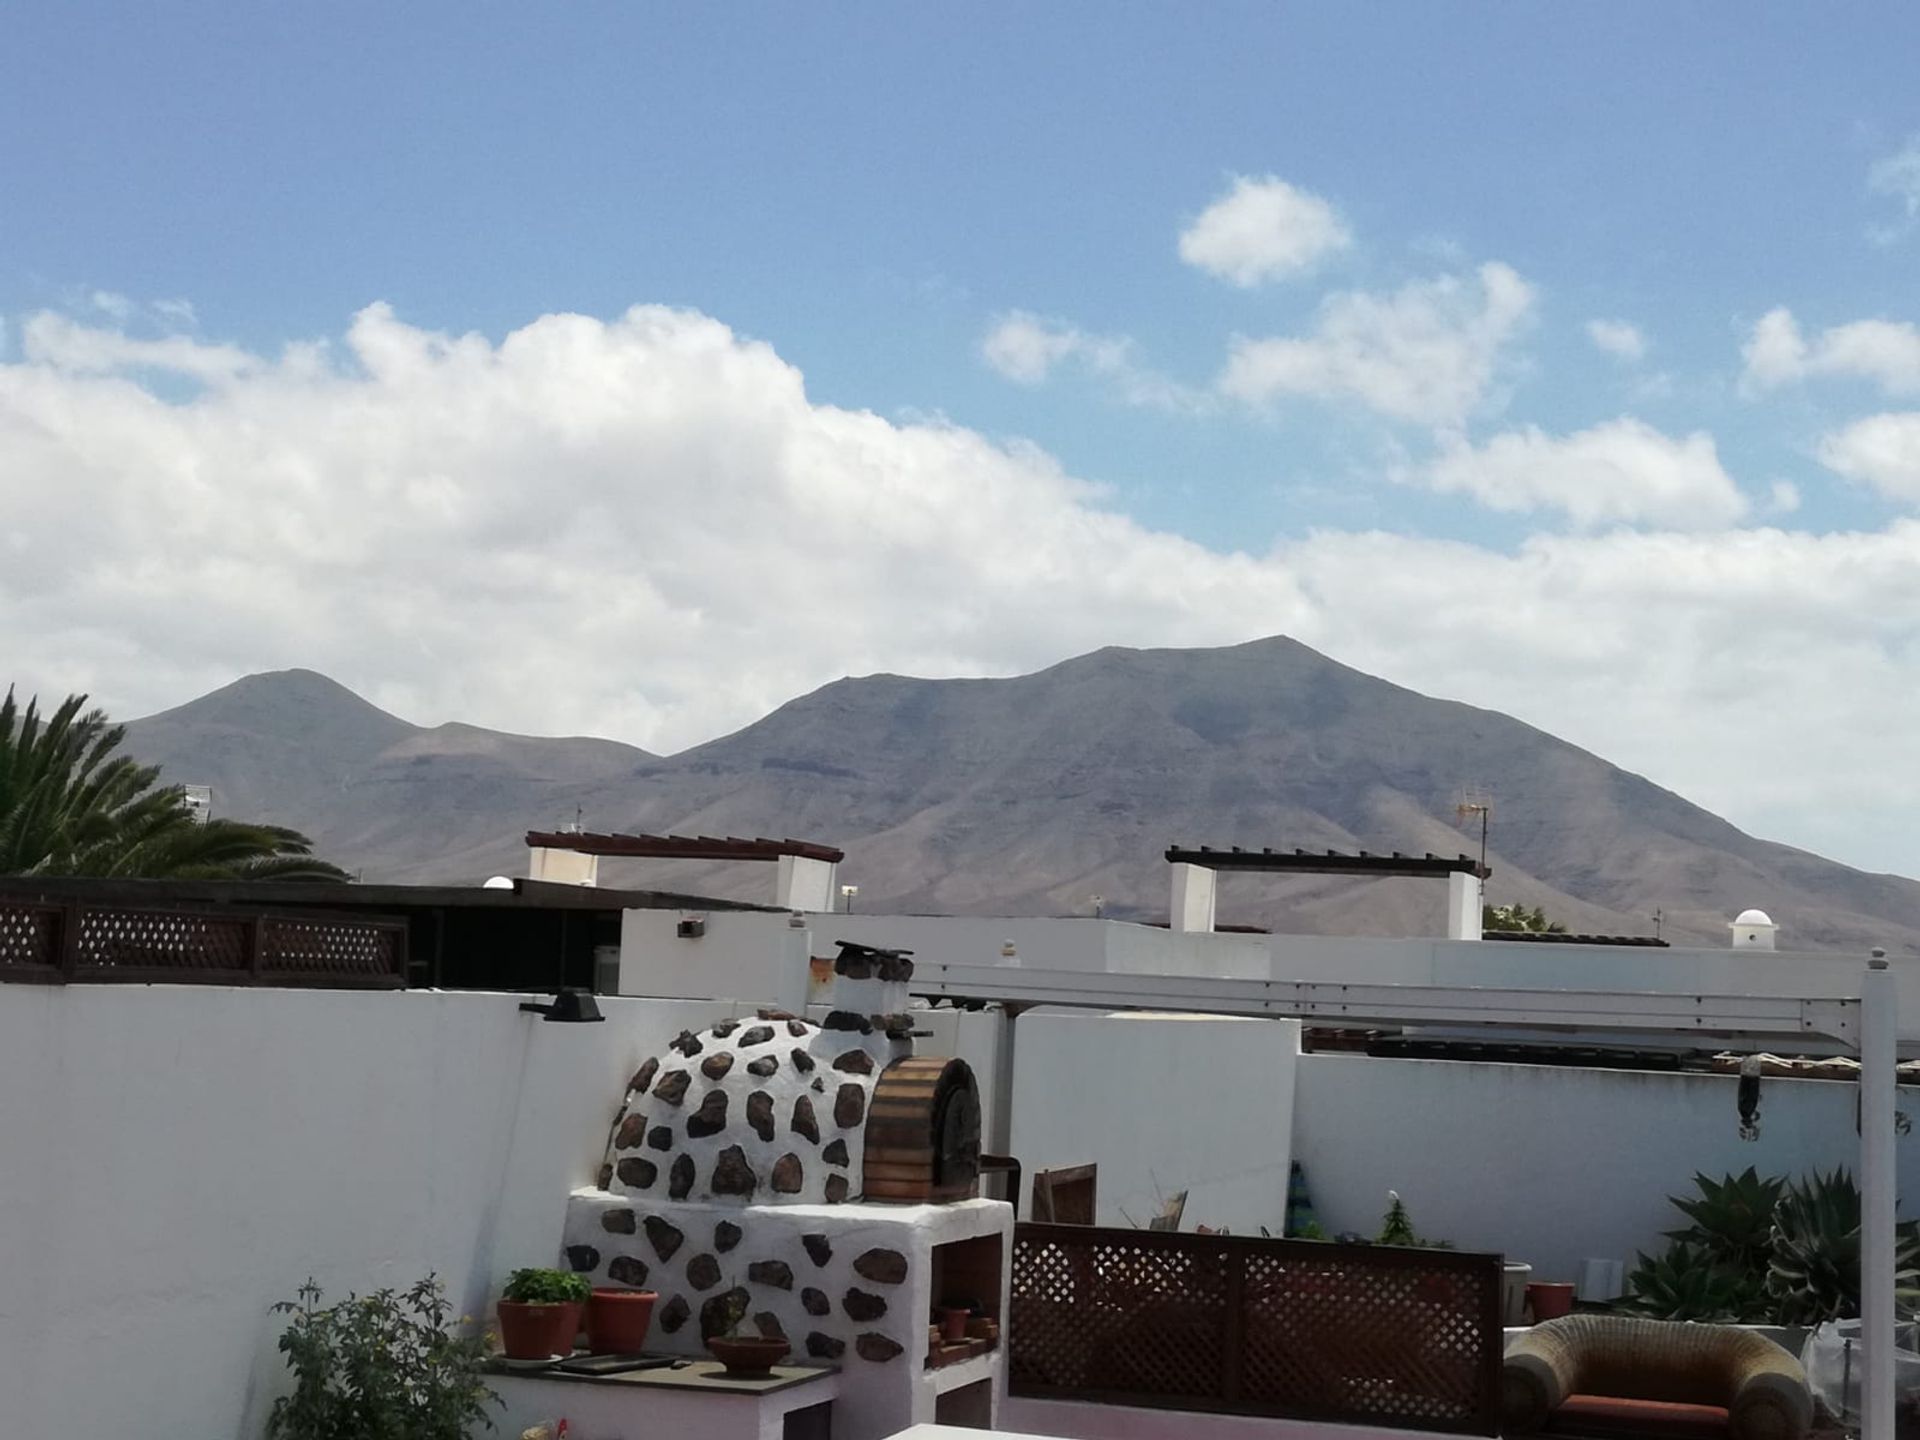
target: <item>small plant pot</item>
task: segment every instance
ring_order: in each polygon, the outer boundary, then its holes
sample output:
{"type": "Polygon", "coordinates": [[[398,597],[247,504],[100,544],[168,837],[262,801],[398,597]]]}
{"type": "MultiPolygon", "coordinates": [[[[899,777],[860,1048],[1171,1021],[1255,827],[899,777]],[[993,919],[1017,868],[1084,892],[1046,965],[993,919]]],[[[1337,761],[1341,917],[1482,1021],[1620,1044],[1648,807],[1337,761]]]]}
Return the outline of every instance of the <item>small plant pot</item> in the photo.
{"type": "Polygon", "coordinates": [[[707,1341],[707,1349],[723,1366],[727,1375],[742,1379],[764,1378],[789,1353],[790,1345],[786,1339],[754,1336],[748,1337],[730,1337],[714,1336],[707,1341]]]}
{"type": "Polygon", "coordinates": [[[1527,1305],[1536,1324],[1572,1314],[1575,1288],[1571,1283],[1533,1282],[1526,1286],[1527,1305]]]}
{"type": "Polygon", "coordinates": [[[570,1353],[579,1328],[580,1306],[576,1303],[556,1303],[538,1304],[500,1300],[496,1306],[503,1352],[507,1358],[517,1360],[541,1360],[570,1353]]]}
{"type": "Polygon", "coordinates": [[[967,1337],[967,1325],[971,1315],[970,1310],[962,1307],[942,1307],[939,1312],[943,1339],[949,1343],[964,1342],[967,1337]]]}
{"type": "Polygon", "coordinates": [[[654,1291],[635,1291],[595,1288],[587,1305],[587,1329],[589,1349],[596,1354],[638,1355],[643,1352],[653,1313],[658,1297],[654,1291]]]}

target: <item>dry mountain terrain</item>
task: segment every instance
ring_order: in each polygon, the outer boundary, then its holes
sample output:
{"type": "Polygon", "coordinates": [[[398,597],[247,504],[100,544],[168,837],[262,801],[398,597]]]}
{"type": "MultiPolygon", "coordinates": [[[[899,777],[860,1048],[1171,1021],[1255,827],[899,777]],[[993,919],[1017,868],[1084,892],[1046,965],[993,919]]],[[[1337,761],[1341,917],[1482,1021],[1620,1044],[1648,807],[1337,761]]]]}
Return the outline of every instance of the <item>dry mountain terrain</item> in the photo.
{"type": "MultiPolygon", "coordinates": [[[[1478,840],[1457,827],[1453,807],[1467,785],[1493,800],[1490,900],[1540,904],[1575,929],[1647,934],[1659,908],[1669,936],[1725,944],[1725,920],[1749,904],[1770,909],[1792,948],[1883,946],[1920,953],[1920,883],[1858,871],[1745,833],[1670,792],[1506,715],[1424,696],[1351,669],[1284,637],[1213,650],[1105,650],[1012,679],[927,680],[885,675],[833,682],[737,732],[666,759],[609,740],[524,738],[460,725],[414,727],[311,671],[256,675],[131,726],[131,748],[176,781],[213,785],[218,812],[300,826],[333,858],[372,879],[472,881],[525,866],[521,834],[583,817],[588,828],[800,836],[845,846],[861,907],[992,913],[1087,913],[1099,895],[1112,915],[1165,916],[1168,843],[1460,853],[1478,840]]],[[[1309,931],[1433,933],[1442,916],[1439,886],[1417,881],[1233,879],[1223,883],[1220,918],[1309,931]]],[[[608,883],[648,883],[761,899],[772,877],[749,867],[658,864],[602,873],[608,883]]]]}

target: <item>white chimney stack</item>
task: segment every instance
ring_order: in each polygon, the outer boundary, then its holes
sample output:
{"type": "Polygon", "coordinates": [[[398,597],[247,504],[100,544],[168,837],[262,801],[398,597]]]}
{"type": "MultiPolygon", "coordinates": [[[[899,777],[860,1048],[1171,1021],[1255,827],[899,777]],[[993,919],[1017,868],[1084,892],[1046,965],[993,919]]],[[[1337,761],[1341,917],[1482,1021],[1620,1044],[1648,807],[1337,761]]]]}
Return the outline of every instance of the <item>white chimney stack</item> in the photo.
{"type": "Polygon", "coordinates": [[[1765,912],[1756,908],[1751,908],[1741,912],[1729,926],[1732,937],[1732,947],[1736,949],[1754,949],[1775,950],[1775,933],[1778,927],[1765,912]]]}

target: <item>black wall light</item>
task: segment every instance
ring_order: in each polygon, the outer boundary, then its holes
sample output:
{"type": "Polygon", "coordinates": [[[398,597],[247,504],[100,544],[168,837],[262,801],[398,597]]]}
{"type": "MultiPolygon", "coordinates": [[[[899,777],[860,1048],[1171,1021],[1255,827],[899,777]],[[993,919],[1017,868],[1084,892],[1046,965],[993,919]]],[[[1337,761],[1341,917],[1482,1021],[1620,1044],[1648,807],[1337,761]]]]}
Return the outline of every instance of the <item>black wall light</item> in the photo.
{"type": "Polygon", "coordinates": [[[547,1022],[573,1023],[591,1023],[604,1021],[606,1017],[600,1012],[592,994],[580,990],[561,989],[551,1004],[524,1002],[518,1007],[522,1011],[541,1014],[547,1022]]]}

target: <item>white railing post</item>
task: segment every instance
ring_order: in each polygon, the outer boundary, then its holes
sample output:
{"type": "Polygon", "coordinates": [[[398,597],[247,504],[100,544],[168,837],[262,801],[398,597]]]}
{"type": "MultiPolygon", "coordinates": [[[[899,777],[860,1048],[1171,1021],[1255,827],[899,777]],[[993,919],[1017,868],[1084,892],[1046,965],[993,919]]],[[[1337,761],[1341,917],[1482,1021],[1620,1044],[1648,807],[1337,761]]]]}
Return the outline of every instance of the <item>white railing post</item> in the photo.
{"type": "Polygon", "coordinates": [[[1897,987],[1883,950],[1875,948],[1862,981],[1860,1028],[1860,1124],[1862,1217],[1861,1282],[1863,1361],[1862,1415],[1864,1440],[1894,1440],[1895,1406],[1895,1315],[1894,1292],[1896,1201],[1895,1131],[1897,1042],[1897,987]]]}

